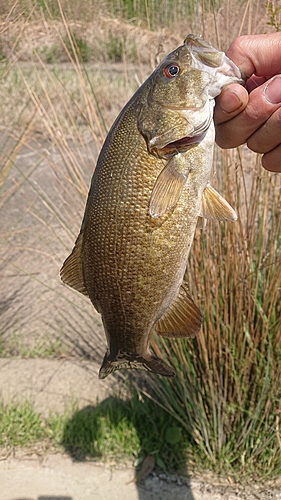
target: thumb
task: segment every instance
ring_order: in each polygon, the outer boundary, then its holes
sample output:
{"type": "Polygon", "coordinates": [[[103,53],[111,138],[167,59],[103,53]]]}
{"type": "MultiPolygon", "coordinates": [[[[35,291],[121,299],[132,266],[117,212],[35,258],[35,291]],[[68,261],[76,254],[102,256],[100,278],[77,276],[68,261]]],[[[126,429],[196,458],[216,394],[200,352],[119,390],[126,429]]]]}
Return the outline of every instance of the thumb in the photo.
{"type": "Polygon", "coordinates": [[[246,89],[242,86],[238,84],[232,84],[227,86],[222,90],[221,94],[217,97],[216,102],[214,117],[215,124],[218,125],[227,121],[231,119],[240,113],[246,106],[248,102],[248,93],[246,89]]]}

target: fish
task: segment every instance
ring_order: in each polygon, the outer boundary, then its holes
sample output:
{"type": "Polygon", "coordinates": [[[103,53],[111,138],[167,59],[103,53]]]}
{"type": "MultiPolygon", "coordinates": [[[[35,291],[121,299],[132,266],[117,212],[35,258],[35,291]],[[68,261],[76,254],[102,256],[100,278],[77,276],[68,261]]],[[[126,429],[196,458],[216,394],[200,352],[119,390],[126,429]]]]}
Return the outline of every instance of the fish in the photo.
{"type": "Polygon", "coordinates": [[[226,55],[195,35],[188,35],[182,45],[168,55],[141,86],[125,106],[113,124],[102,147],[93,175],[80,231],[72,251],[63,264],[60,274],[63,282],[88,297],[101,316],[107,343],[107,348],[99,373],[101,380],[117,369],[142,369],[164,376],[175,376],[175,370],[151,351],[149,344],[153,330],[162,337],[174,338],[195,337],[201,329],[202,313],[189,294],[188,285],[184,279],[188,258],[196,227],[204,225],[204,221],[210,219],[235,221],[237,216],[233,208],[210,184],[213,157],[214,135],[213,111],[215,98],[226,84],[244,81],[241,71],[226,55]]]}

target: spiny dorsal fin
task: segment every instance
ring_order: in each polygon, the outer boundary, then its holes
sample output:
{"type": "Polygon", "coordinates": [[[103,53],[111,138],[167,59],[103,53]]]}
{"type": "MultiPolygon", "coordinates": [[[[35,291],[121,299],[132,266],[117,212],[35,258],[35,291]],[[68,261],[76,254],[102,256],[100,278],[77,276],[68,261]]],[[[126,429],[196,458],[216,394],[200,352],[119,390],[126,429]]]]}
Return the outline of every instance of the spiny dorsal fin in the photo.
{"type": "Polygon", "coordinates": [[[151,217],[159,217],[163,215],[168,211],[173,209],[176,205],[180,197],[188,175],[188,171],[184,165],[185,171],[181,171],[181,162],[176,156],[170,159],[165,167],[159,175],[155,183],[152,193],[149,208],[151,217]]]}
{"type": "Polygon", "coordinates": [[[156,323],[154,326],[156,332],[162,336],[167,337],[175,337],[179,338],[190,337],[195,337],[200,330],[202,322],[202,316],[201,312],[188,293],[187,285],[183,283],[180,289],[179,294],[176,299],[161,318],[156,323]]]}
{"type": "Polygon", "coordinates": [[[233,208],[229,204],[209,183],[203,191],[200,216],[207,219],[227,220],[236,221],[237,219],[237,215],[233,208]]]}
{"type": "Polygon", "coordinates": [[[60,271],[60,275],[63,282],[81,293],[87,296],[89,295],[86,288],[83,274],[82,261],[81,256],[82,252],[83,232],[80,232],[73,249],[71,253],[67,258],[64,263],[60,271]]]}

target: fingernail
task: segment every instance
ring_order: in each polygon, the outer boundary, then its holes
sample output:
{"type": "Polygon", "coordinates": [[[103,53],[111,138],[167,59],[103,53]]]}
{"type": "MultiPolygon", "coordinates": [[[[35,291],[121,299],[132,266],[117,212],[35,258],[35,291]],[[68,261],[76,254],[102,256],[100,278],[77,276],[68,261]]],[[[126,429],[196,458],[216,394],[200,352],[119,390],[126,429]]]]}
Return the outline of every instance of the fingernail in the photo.
{"type": "Polygon", "coordinates": [[[226,112],[227,113],[231,113],[239,109],[242,105],[243,104],[239,96],[235,93],[227,89],[227,90],[223,91],[220,96],[220,100],[219,104],[222,110],[226,112]]]}
{"type": "Polygon", "coordinates": [[[276,76],[269,81],[264,90],[264,93],[266,100],[272,104],[277,104],[281,103],[281,78],[280,76],[276,76]]]}

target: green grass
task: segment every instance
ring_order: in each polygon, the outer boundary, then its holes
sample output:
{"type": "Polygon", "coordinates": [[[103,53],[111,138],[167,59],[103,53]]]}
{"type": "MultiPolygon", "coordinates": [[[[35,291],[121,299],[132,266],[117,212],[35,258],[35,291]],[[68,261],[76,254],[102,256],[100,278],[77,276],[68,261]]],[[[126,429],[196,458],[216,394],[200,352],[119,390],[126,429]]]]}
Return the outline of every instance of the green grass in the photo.
{"type": "Polygon", "coordinates": [[[269,20],[267,24],[274,27],[275,31],[278,32],[281,30],[281,8],[280,6],[276,7],[275,6],[272,1],[267,4],[267,7],[269,20]]]}
{"type": "Polygon", "coordinates": [[[75,54],[78,62],[104,62],[121,61],[125,63],[148,64],[152,70],[155,60],[159,60],[159,55],[172,50],[175,46],[180,44],[189,32],[201,35],[217,47],[225,50],[236,35],[248,32],[267,32],[278,28],[280,21],[280,11],[269,3],[268,8],[260,0],[256,2],[217,0],[207,2],[186,0],[88,0],[78,3],[73,0],[24,0],[4,2],[0,0],[0,15],[3,20],[3,30],[1,38],[0,57],[4,59],[27,61],[36,61],[36,52],[48,64],[58,64],[69,61],[69,53],[75,54]]]}
{"type": "Polygon", "coordinates": [[[81,36],[74,31],[70,33],[70,35],[66,36],[63,42],[70,56],[74,61],[77,57],[77,61],[85,63],[90,60],[92,50],[86,39],[81,36]]]}
{"type": "Polygon", "coordinates": [[[58,45],[54,44],[50,44],[52,45],[44,45],[41,50],[40,53],[41,57],[49,64],[53,64],[58,60],[60,52],[58,45]]]}
{"type": "Polygon", "coordinates": [[[4,336],[0,331],[0,358],[12,357],[31,358],[56,358],[62,355],[66,355],[68,351],[62,344],[61,338],[54,339],[50,339],[46,337],[39,340],[34,340],[33,345],[34,346],[26,345],[25,346],[24,337],[17,332],[10,336],[8,342],[3,340],[4,336]]]}
{"type": "MultiPolygon", "coordinates": [[[[32,2],[29,0],[20,0],[17,2],[12,1],[8,2],[8,7],[5,3],[0,4],[0,12],[7,13],[15,3],[14,14],[22,14],[29,17],[33,7],[32,17],[37,16],[40,11],[48,19],[59,19],[61,16],[61,8],[69,21],[77,20],[90,21],[102,11],[105,11],[109,17],[123,18],[135,24],[142,23],[150,29],[156,29],[160,26],[169,26],[173,24],[183,16],[189,16],[195,12],[201,2],[194,2],[191,0],[148,0],[144,1],[140,0],[105,0],[103,3],[98,0],[88,0],[77,5],[76,1],[56,0],[36,0],[32,2]]],[[[219,2],[210,2],[214,5],[219,2]]]]}
{"type": "Polygon", "coordinates": [[[53,449],[64,450],[61,444],[65,426],[73,411],[75,411],[76,406],[75,402],[70,409],[67,407],[64,414],[52,413],[46,418],[42,417],[40,413],[34,409],[34,405],[27,399],[20,403],[17,402],[5,405],[0,401],[0,452],[12,448],[22,448],[31,450],[35,448],[45,450],[52,448],[53,449]]]}
{"type": "Polygon", "coordinates": [[[0,405],[0,446],[7,448],[12,447],[29,447],[33,446],[38,442],[43,440],[46,436],[44,425],[39,414],[35,412],[33,406],[27,401],[20,404],[12,404],[8,406],[0,405]]]}
{"type": "Polygon", "coordinates": [[[95,407],[87,407],[81,411],[76,411],[66,424],[63,433],[62,444],[70,454],[76,458],[94,457],[105,460],[113,459],[118,461],[126,459],[131,462],[149,455],[153,455],[157,466],[170,472],[186,472],[186,466],[189,440],[183,427],[164,411],[147,398],[141,398],[135,393],[131,399],[123,400],[116,397],[111,397],[95,407]]]}
{"type": "Polygon", "coordinates": [[[39,413],[35,411],[33,405],[27,401],[21,404],[0,405],[0,446],[4,448],[17,447],[29,447],[37,446],[58,448],[67,452],[76,460],[94,459],[104,461],[139,463],[148,455],[153,455],[157,466],[163,470],[170,472],[186,472],[186,466],[189,444],[189,440],[183,427],[163,410],[146,398],[141,398],[135,393],[131,398],[124,400],[117,397],[110,397],[102,403],[79,410],[75,404],[62,415],[52,414],[46,418],[42,418],[39,413]]]}

